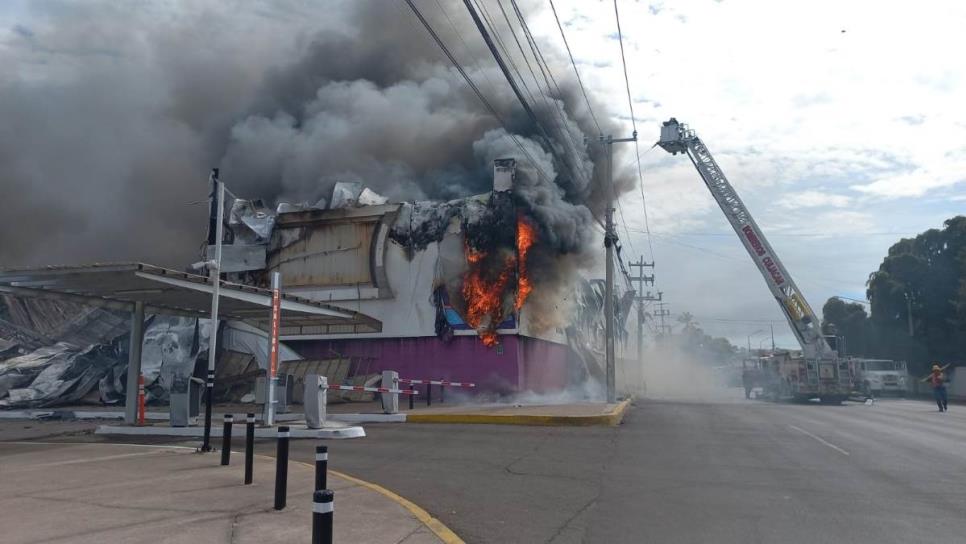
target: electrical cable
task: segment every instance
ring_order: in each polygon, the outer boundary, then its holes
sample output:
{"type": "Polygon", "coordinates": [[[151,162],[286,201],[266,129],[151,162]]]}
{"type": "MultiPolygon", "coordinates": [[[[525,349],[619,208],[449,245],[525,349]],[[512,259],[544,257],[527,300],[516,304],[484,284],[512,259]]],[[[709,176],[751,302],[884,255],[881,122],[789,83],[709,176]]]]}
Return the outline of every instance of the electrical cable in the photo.
{"type": "Polygon", "coordinates": [[[553,0],[549,0],[549,2],[562,38],[564,42],[570,61],[572,65],[580,88],[589,112],[595,125],[598,130],[598,134],[602,135],[603,132],[594,113],[587,93],[572,53],[563,28],[554,4],[553,0]]]}
{"type": "Polygon", "coordinates": [[[654,261],[653,245],[650,235],[649,221],[644,190],[644,180],[639,145],[637,137],[636,117],[634,112],[632,95],[630,87],[625,54],[620,23],[620,19],[617,0],[614,0],[614,9],[624,77],[626,90],[632,125],[635,137],[634,143],[640,192],[642,199],[642,208],[645,227],[645,231],[651,258],[654,261]]]}
{"type": "Polygon", "coordinates": [[[536,161],[522,144],[516,135],[510,132],[502,118],[498,112],[486,98],[475,83],[455,57],[449,50],[445,44],[416,6],[413,0],[406,0],[406,2],[424,27],[447,57],[462,76],[483,104],[499,123],[535,169],[540,177],[547,183],[553,183],[549,177],[538,165],[536,161]]]}

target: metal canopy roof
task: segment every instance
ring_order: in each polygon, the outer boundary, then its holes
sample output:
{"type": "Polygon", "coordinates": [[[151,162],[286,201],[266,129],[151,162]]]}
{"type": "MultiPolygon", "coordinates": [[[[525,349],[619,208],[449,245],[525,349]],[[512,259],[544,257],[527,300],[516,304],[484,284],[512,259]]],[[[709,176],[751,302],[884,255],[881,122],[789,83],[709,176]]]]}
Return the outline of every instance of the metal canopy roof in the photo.
{"type": "MultiPolygon", "coordinates": [[[[0,293],[56,299],[132,312],[136,302],[142,302],[146,313],[174,315],[204,318],[210,317],[212,285],[207,278],[141,263],[113,263],[71,266],[51,266],[29,269],[0,269],[0,293]]],[[[289,335],[365,332],[380,332],[382,327],[381,322],[363,314],[287,294],[283,291],[281,303],[281,333],[289,335]]],[[[245,321],[264,330],[269,330],[270,320],[271,290],[221,281],[219,319],[245,321]]]]}

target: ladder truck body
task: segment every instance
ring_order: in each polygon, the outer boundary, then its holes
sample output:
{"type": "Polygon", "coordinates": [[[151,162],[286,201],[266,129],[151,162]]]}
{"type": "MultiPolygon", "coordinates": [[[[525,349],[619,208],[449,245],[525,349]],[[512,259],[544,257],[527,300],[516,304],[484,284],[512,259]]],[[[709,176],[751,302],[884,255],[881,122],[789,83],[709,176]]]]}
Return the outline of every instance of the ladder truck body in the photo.
{"type": "Polygon", "coordinates": [[[757,267],[770,291],[778,303],[802,349],[803,357],[795,360],[787,354],[771,358],[763,363],[765,375],[766,391],[774,397],[812,398],[818,397],[827,402],[837,402],[845,399],[853,386],[847,360],[840,358],[823,337],[818,319],[792,278],[706,146],[696,134],[685,125],[672,118],[663,124],[658,145],[673,155],[685,153],[690,159],[757,267]]]}

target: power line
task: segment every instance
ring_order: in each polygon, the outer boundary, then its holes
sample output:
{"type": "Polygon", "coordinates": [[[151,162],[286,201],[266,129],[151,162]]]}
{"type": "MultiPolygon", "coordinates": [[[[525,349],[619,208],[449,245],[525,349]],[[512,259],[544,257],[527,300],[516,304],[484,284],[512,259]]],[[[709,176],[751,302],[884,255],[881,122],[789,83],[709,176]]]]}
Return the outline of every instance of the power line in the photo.
{"type": "Polygon", "coordinates": [[[614,9],[619,41],[624,78],[633,131],[635,136],[634,142],[640,193],[642,200],[642,208],[645,228],[645,232],[649,250],[652,260],[654,257],[653,246],[650,234],[649,220],[644,189],[644,180],[639,147],[637,139],[636,117],[634,112],[632,95],[630,87],[625,54],[623,45],[622,32],[620,24],[620,19],[617,0],[614,0],[614,9]]]}
{"type": "Polygon", "coordinates": [[[604,134],[594,113],[581,77],[573,56],[563,28],[554,5],[553,0],[549,0],[557,25],[569,56],[570,61],[572,65],[580,88],[589,112],[599,134],[604,134]]]}
{"type": "Polygon", "coordinates": [[[406,2],[427,31],[468,84],[483,104],[504,129],[507,134],[514,142],[537,172],[539,176],[548,183],[552,182],[547,175],[538,165],[536,161],[519,140],[516,135],[510,132],[502,118],[497,111],[486,98],[475,83],[422,14],[415,5],[413,0],[406,0],[406,2]]]}
{"type": "Polygon", "coordinates": [[[634,112],[632,96],[630,88],[622,37],[617,0],[614,0],[614,8],[618,34],[622,62],[627,94],[633,129],[636,133],[636,120],[634,112]]]}

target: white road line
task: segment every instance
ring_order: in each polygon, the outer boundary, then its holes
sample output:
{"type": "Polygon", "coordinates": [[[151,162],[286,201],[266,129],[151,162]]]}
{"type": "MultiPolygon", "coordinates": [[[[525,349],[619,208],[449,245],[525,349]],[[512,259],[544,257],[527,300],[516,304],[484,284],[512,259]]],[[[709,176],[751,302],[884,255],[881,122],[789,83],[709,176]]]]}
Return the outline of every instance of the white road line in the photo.
{"type": "Polygon", "coordinates": [[[844,455],[849,456],[850,454],[849,452],[825,440],[820,437],[794,425],[787,425],[791,428],[801,433],[814,439],[824,445],[844,455]]]}

